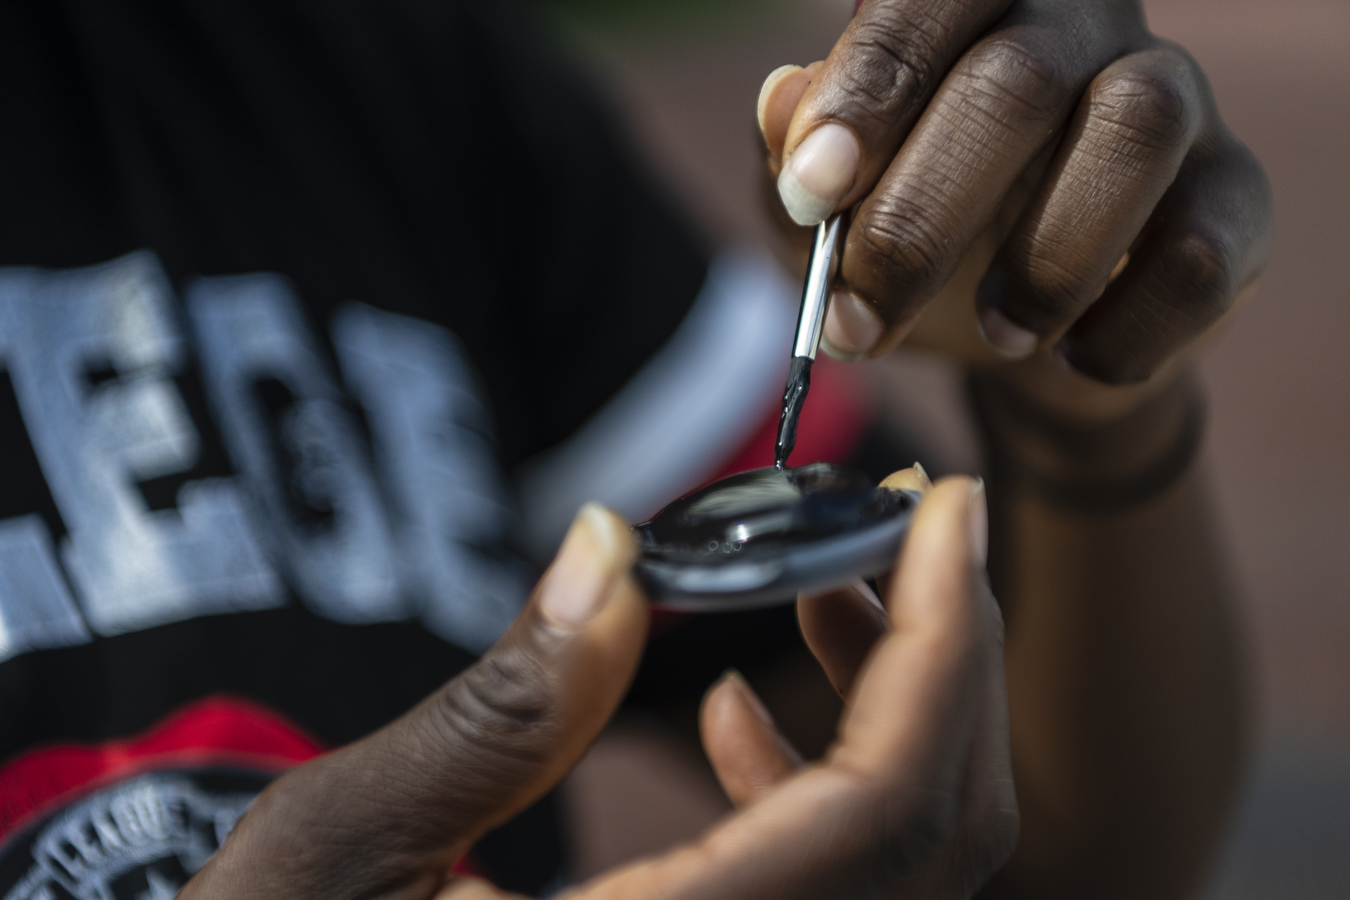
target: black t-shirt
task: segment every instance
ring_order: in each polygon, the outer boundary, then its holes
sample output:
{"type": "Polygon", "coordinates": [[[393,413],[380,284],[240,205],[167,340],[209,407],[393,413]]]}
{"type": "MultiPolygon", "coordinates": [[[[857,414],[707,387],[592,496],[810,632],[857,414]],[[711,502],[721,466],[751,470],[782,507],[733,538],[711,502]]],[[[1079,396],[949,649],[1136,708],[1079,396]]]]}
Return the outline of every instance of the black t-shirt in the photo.
{"type": "MultiPolygon", "coordinates": [[[[706,253],[628,152],[605,111],[508,4],[420,0],[0,0],[0,842],[0,897],[167,897],[212,848],[270,771],[378,728],[465,666],[513,616],[534,576],[514,545],[515,513],[505,471],[568,437],[674,333],[706,277],[706,253]]],[[[557,837],[536,826],[524,856],[490,872],[509,888],[537,889],[558,867],[557,837]]]]}

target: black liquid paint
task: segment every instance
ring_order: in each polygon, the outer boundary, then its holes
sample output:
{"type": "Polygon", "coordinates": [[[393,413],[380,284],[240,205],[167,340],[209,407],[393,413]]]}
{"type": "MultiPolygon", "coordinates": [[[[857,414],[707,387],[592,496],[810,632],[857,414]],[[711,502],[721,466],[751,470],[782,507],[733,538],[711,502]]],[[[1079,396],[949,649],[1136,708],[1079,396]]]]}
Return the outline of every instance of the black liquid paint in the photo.
{"type": "Polygon", "coordinates": [[[784,470],[797,439],[798,420],[810,386],[810,373],[813,361],[810,357],[802,357],[794,356],[791,361],[783,399],[775,451],[775,468],[780,471],[784,470]]]}
{"type": "Polygon", "coordinates": [[[909,494],[877,487],[861,472],[831,463],[816,463],[794,469],[760,468],[725,478],[667,506],[656,518],[635,528],[646,558],[678,563],[717,563],[774,556],[796,546],[867,527],[911,508],[913,501],[909,494]]]}
{"type": "Polygon", "coordinates": [[[870,577],[891,568],[916,505],[916,494],[874,486],[863,473],[831,463],[815,463],[795,469],[762,468],[727,477],[667,506],[651,521],[634,527],[641,551],[635,570],[654,607],[698,613],[751,609],[792,601],[801,590],[821,590],[847,583],[851,577],[870,577]]]}

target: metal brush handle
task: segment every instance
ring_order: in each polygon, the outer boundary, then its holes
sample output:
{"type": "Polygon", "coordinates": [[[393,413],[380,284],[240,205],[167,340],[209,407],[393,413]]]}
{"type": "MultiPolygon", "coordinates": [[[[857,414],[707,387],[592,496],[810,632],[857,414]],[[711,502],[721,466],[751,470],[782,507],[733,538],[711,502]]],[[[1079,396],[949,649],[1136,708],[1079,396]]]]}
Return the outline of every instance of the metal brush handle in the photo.
{"type": "Polygon", "coordinates": [[[823,323],[834,279],[838,240],[843,216],[837,215],[816,226],[795,334],[793,356],[815,359],[823,330],[823,323]]]}

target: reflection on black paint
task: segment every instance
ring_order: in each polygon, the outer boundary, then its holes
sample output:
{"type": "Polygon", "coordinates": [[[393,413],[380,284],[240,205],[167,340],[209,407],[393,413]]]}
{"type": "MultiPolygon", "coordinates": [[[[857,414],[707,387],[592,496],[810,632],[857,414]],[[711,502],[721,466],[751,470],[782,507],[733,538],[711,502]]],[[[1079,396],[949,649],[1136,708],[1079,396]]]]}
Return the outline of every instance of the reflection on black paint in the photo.
{"type": "Polygon", "coordinates": [[[307,421],[299,415],[299,406],[293,393],[284,383],[275,378],[262,378],[254,383],[252,393],[263,415],[273,459],[274,470],[282,487],[287,509],[295,525],[305,531],[318,532],[331,531],[335,519],[333,502],[335,469],[331,449],[307,427],[307,421]]]}
{"type": "Polygon", "coordinates": [[[772,556],[792,547],[851,531],[859,531],[907,511],[914,501],[905,493],[876,487],[866,475],[846,467],[828,463],[815,463],[795,469],[761,468],[729,476],[667,506],[652,521],[635,526],[645,557],[673,562],[717,564],[739,558],[772,556]]]}
{"type": "Polygon", "coordinates": [[[782,404],[779,427],[775,447],[775,468],[781,471],[785,469],[789,457],[796,444],[798,423],[810,386],[810,374],[813,361],[811,357],[800,357],[794,356],[791,361],[782,404]]]}

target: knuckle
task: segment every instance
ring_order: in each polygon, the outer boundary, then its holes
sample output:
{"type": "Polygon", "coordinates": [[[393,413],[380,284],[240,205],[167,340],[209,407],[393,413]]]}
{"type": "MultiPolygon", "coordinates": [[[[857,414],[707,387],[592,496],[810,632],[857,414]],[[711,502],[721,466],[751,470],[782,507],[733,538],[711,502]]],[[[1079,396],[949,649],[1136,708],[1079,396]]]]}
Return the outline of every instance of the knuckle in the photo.
{"type": "MultiPolygon", "coordinates": [[[[921,204],[890,198],[869,211],[860,227],[863,266],[892,291],[907,291],[940,283],[947,275],[956,242],[940,225],[941,214],[936,212],[948,206],[941,198],[931,198],[930,202],[921,204]]],[[[955,221],[954,215],[948,214],[946,220],[955,221]]]]}
{"type": "Polygon", "coordinates": [[[863,773],[846,765],[840,768],[836,757],[836,770],[850,781],[843,804],[849,811],[850,831],[859,837],[853,849],[857,854],[845,895],[862,896],[891,896],[896,885],[907,883],[928,864],[941,857],[953,841],[961,838],[960,792],[896,782],[892,778],[863,773]]]}
{"type": "Polygon", "coordinates": [[[1051,327],[1086,304],[1101,287],[1091,277],[1084,267],[1066,263],[1068,250],[1052,247],[1042,247],[1025,261],[1023,272],[1029,290],[1013,296],[1028,317],[1027,324],[1051,327]]]}
{"type": "Polygon", "coordinates": [[[1196,115],[1191,89],[1178,73],[1155,68],[1142,68],[1109,73],[1101,77],[1093,90],[1090,105],[1090,115],[1095,121],[1108,123],[1134,140],[1147,146],[1168,150],[1188,145],[1192,137],[1196,115]]]}
{"type": "Polygon", "coordinates": [[[543,665],[520,647],[500,647],[467,671],[440,695],[432,722],[440,737],[486,754],[515,759],[526,764],[542,763],[547,757],[547,742],[538,739],[554,727],[556,706],[552,681],[543,665]]]}
{"type": "Polygon", "coordinates": [[[989,106],[991,102],[1002,109],[1010,105],[1021,110],[1025,117],[1036,120],[1048,119],[1057,116],[1069,90],[1064,70],[1055,53],[1024,37],[1005,33],[989,39],[972,50],[962,67],[962,79],[965,93],[981,107],[989,106]]]}
{"type": "Polygon", "coordinates": [[[1202,313],[1221,311],[1229,305],[1235,292],[1233,254],[1227,240],[1217,234],[1198,229],[1192,229],[1169,242],[1161,260],[1164,273],[1173,284],[1173,288],[1192,310],[1202,313]]]}
{"type": "Polygon", "coordinates": [[[1049,222],[1036,229],[1020,230],[1011,237],[1001,250],[997,265],[1003,275],[999,291],[1000,307],[1020,324],[1041,334],[1049,333],[1076,315],[1101,292],[1106,280],[1099,261],[1091,257],[1091,248],[1085,249],[1080,236],[1058,222],[1049,222]]]}
{"type": "Polygon", "coordinates": [[[1221,194],[1232,199],[1232,206],[1240,212],[1236,220],[1259,234],[1269,230],[1274,214],[1274,200],[1273,189],[1264,167],[1253,151],[1235,138],[1228,136],[1221,151],[1216,156],[1214,163],[1220,175],[1217,180],[1221,194]]]}
{"type": "Polygon", "coordinates": [[[335,850],[349,856],[360,852],[359,829],[347,828],[348,820],[339,812],[335,814],[332,794],[323,789],[332,783],[313,776],[324,766],[320,760],[282,775],[255,798],[222,845],[222,859],[235,864],[242,858],[252,861],[265,857],[271,867],[271,874],[280,881],[301,878],[311,881],[323,876],[313,862],[331,856],[335,850]]]}
{"type": "MultiPolygon", "coordinates": [[[[1221,233],[1224,239],[1200,240],[1213,243],[1210,254],[1226,258],[1229,264],[1230,289],[1236,292],[1269,263],[1273,243],[1274,195],[1268,175],[1252,151],[1230,134],[1225,134],[1212,146],[1191,150],[1178,176],[1171,208],[1180,212],[1192,224],[1190,233],[1221,233]]],[[[1186,256],[1197,254],[1204,257],[1203,249],[1193,248],[1186,256]]],[[[1193,264],[1202,269],[1201,260],[1192,260],[1193,264]]]]}
{"type": "Polygon", "coordinates": [[[924,792],[912,791],[892,801],[882,813],[884,818],[876,832],[884,843],[877,857],[881,882],[893,885],[911,877],[925,865],[940,856],[956,835],[958,819],[958,801],[948,792],[924,792]]]}
{"type": "Polygon", "coordinates": [[[907,104],[930,94],[937,81],[937,73],[933,65],[934,51],[925,29],[893,18],[858,20],[847,37],[845,62],[838,72],[836,86],[850,110],[888,127],[907,104]]]}
{"type": "Polygon", "coordinates": [[[955,835],[958,818],[958,800],[953,796],[942,792],[931,802],[920,804],[918,811],[912,811],[904,817],[904,826],[916,846],[925,858],[936,856],[955,835]]]}

